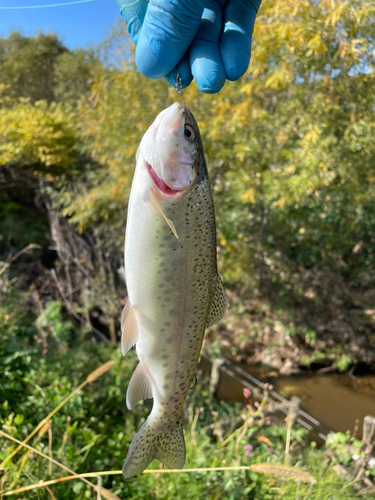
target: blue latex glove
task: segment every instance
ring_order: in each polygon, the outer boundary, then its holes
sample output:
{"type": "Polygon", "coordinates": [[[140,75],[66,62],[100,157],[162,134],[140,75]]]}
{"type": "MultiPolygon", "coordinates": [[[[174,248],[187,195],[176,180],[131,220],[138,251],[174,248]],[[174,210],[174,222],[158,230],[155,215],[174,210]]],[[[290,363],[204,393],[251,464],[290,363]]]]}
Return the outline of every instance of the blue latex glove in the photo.
{"type": "Polygon", "coordinates": [[[131,37],[136,45],[136,64],[141,73],[150,78],[165,77],[170,84],[176,85],[176,67],[181,75],[182,87],[188,86],[194,77],[200,91],[208,93],[214,93],[219,91],[225,83],[226,79],[233,81],[241,77],[247,69],[250,59],[252,35],[255,19],[261,0],[117,0],[131,37]]]}

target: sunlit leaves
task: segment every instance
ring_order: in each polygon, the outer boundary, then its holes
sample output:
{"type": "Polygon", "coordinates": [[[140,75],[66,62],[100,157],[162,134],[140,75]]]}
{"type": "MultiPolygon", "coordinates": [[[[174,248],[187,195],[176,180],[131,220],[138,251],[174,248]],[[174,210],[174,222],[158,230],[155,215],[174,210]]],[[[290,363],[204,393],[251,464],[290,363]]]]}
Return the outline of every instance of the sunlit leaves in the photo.
{"type": "Polygon", "coordinates": [[[80,138],[74,114],[70,107],[60,104],[51,104],[49,107],[46,101],[39,101],[33,105],[27,100],[20,100],[11,107],[5,106],[0,109],[0,165],[16,165],[18,169],[27,167],[38,174],[42,173],[51,177],[65,173],[71,175],[78,164],[80,138]]]}

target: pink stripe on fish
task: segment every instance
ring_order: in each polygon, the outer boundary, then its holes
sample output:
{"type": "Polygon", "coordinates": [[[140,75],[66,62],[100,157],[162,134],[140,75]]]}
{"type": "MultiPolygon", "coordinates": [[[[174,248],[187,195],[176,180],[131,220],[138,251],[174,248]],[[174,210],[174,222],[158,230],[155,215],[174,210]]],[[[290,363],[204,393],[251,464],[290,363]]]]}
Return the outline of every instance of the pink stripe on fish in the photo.
{"type": "Polygon", "coordinates": [[[181,193],[181,190],[175,190],[170,188],[165,182],[160,179],[150,165],[146,162],[145,161],[150,176],[157,187],[161,192],[167,195],[172,195],[176,194],[181,193]]]}

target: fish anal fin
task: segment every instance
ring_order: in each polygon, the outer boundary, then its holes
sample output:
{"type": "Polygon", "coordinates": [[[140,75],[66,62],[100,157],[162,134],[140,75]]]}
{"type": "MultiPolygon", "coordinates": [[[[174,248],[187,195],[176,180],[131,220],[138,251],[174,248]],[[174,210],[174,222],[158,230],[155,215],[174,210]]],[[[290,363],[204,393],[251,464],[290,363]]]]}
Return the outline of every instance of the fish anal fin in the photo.
{"type": "Polygon", "coordinates": [[[130,302],[128,301],[123,311],[121,320],[122,324],[122,331],[121,344],[122,354],[125,356],[128,351],[135,345],[138,339],[138,326],[135,306],[130,307],[130,302]]]}
{"type": "Polygon", "coordinates": [[[153,394],[152,387],[148,373],[145,365],[140,362],[136,368],[134,372],[128,387],[126,398],[126,404],[128,409],[130,410],[134,407],[136,403],[143,400],[152,398],[153,394]]]}
{"type": "Polygon", "coordinates": [[[179,238],[177,232],[173,223],[164,213],[157,200],[154,192],[152,188],[150,190],[150,201],[151,205],[158,215],[161,215],[167,223],[173,233],[178,240],[179,238]]]}
{"type": "Polygon", "coordinates": [[[221,320],[224,316],[226,312],[228,306],[226,293],[221,279],[219,275],[216,275],[215,291],[210,311],[207,322],[207,327],[211,326],[215,324],[221,320]]]}

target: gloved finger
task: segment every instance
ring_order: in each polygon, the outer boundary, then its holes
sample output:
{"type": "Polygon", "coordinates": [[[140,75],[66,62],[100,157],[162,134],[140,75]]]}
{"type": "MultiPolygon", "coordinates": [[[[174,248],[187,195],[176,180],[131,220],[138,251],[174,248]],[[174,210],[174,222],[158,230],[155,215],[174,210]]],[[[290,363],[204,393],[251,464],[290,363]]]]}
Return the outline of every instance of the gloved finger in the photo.
{"type": "Polygon", "coordinates": [[[238,79],[246,72],[250,60],[252,35],[257,12],[262,0],[229,0],[225,9],[224,16],[224,28],[221,40],[221,54],[226,73],[226,79],[233,81],[238,79]]]}
{"type": "Polygon", "coordinates": [[[176,69],[177,69],[181,78],[181,88],[185,88],[190,85],[193,78],[191,71],[189,60],[188,56],[186,54],[182,59],[172,71],[165,76],[165,80],[174,87],[176,87],[176,69]]]}
{"type": "Polygon", "coordinates": [[[178,2],[174,0],[150,0],[138,40],[136,51],[136,64],[141,73],[150,78],[156,78],[164,76],[171,72],[178,62],[182,59],[193,39],[198,29],[204,6],[204,0],[185,0],[178,2]]]}
{"type": "Polygon", "coordinates": [[[147,10],[148,0],[116,0],[120,8],[120,12],[127,25],[129,34],[136,45],[138,40],[139,35],[144,19],[147,10]]]}
{"type": "Polygon", "coordinates": [[[222,10],[225,0],[207,0],[206,7],[203,12],[202,19],[196,35],[190,47],[189,56],[192,73],[200,91],[208,93],[214,93],[219,91],[225,83],[226,79],[226,72],[221,57],[220,44],[220,40],[222,29],[222,10]]]}

